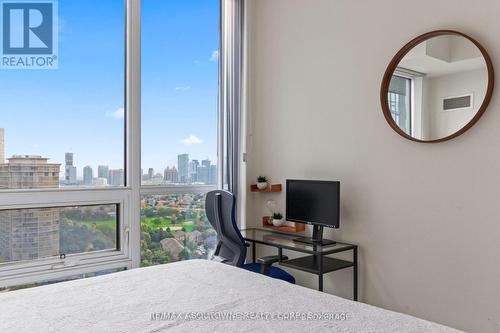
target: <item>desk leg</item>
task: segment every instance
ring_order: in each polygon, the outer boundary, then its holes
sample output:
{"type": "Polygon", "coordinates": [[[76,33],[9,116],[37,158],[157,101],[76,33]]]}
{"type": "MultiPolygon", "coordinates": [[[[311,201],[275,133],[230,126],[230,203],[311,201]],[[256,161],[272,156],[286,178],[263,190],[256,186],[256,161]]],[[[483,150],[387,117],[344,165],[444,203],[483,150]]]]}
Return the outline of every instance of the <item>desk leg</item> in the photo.
{"type": "Polygon", "coordinates": [[[254,242],[252,242],[252,262],[255,263],[256,263],[256,243],[254,242]]]}
{"type": "Polygon", "coordinates": [[[323,257],[320,253],[320,255],[317,255],[316,258],[318,261],[318,268],[319,272],[318,277],[318,289],[319,291],[323,291],[323,257]]]}
{"type": "Polygon", "coordinates": [[[353,250],[353,264],[354,262],[353,271],[353,299],[354,301],[358,301],[358,265],[357,252],[357,248],[356,246],[353,250]]]}

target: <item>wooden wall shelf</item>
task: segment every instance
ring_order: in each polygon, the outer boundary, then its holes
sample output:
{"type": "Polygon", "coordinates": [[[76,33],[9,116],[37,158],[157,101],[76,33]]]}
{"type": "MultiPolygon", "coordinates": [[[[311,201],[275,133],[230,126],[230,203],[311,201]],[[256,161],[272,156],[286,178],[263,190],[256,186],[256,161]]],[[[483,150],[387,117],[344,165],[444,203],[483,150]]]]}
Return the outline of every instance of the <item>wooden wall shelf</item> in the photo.
{"type": "Polygon", "coordinates": [[[279,231],[286,232],[294,233],[304,231],[305,229],[305,224],[301,223],[294,223],[291,225],[286,225],[278,227],[272,225],[268,223],[271,217],[269,216],[264,216],[262,219],[262,227],[267,228],[279,231]]]}
{"type": "Polygon", "coordinates": [[[252,184],[250,190],[251,188],[251,192],[281,192],[282,190],[282,184],[273,184],[267,187],[266,189],[262,190],[258,189],[257,185],[256,184],[252,184]]]}

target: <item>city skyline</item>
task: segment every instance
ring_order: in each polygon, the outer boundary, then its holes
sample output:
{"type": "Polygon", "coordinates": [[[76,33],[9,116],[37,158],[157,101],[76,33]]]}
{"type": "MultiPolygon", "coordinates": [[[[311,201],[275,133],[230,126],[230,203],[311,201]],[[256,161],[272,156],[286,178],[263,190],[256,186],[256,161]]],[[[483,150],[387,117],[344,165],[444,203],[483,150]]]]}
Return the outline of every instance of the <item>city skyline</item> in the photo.
{"type": "MultiPolygon", "coordinates": [[[[209,184],[213,185],[217,184],[217,164],[212,164],[212,160],[206,158],[202,160],[194,159],[190,159],[189,153],[177,154],[177,164],[173,165],[168,165],[164,168],[159,170],[152,168],[148,168],[147,171],[141,168],[141,180],[143,183],[156,185],[168,183],[179,184],[209,184]],[[150,182],[153,180],[157,182],[150,182]]],[[[61,186],[81,185],[88,186],[119,186],[124,184],[124,169],[112,169],[107,165],[98,165],[96,169],[91,166],[82,166],[83,177],[79,178],[74,176],[79,167],[75,164],[74,153],[66,151],[65,156],[64,174],[60,175],[61,186]]]]}

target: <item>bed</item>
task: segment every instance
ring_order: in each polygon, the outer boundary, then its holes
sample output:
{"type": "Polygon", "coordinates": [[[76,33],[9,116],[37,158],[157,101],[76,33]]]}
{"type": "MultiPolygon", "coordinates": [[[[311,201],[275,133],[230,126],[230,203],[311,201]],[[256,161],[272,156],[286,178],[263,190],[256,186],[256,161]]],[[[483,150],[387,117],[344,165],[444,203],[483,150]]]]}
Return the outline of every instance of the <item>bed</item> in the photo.
{"type": "Polygon", "coordinates": [[[0,332],[199,332],[348,332],[420,332],[460,332],[453,329],[424,320],[312,290],[224,264],[203,260],[190,260],[170,264],[132,270],[101,276],[9,292],[0,295],[0,332]]]}

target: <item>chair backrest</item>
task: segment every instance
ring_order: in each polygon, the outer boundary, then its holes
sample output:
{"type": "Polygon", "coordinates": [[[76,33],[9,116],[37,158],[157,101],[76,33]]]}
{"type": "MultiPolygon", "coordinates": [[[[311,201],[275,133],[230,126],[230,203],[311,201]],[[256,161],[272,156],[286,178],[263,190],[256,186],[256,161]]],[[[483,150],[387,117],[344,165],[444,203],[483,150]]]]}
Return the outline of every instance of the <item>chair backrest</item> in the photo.
{"type": "Polygon", "coordinates": [[[205,206],[207,218],[217,233],[217,238],[218,242],[215,255],[224,258],[228,264],[240,267],[244,264],[246,257],[246,244],[242,236],[236,223],[235,212],[236,201],[234,195],[228,191],[218,190],[207,193],[205,206]]]}

